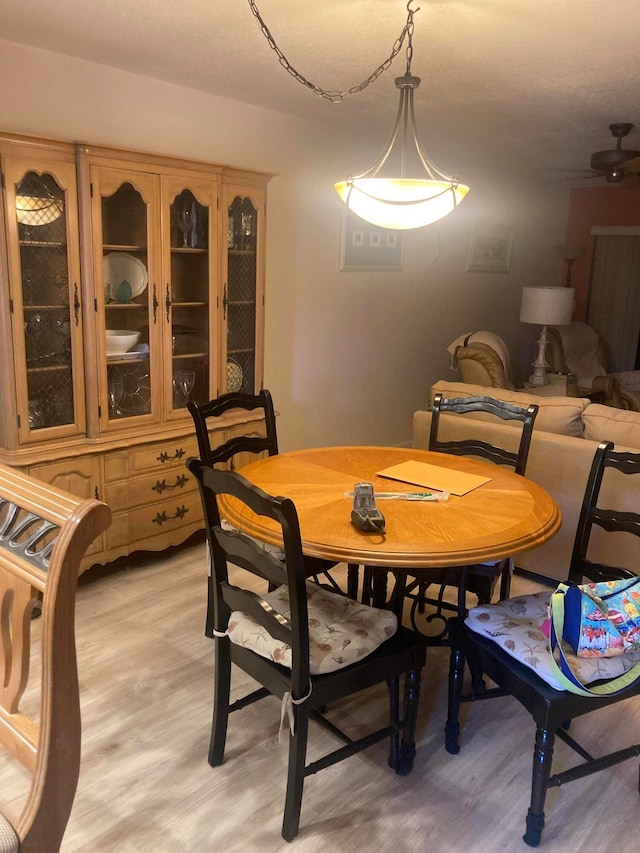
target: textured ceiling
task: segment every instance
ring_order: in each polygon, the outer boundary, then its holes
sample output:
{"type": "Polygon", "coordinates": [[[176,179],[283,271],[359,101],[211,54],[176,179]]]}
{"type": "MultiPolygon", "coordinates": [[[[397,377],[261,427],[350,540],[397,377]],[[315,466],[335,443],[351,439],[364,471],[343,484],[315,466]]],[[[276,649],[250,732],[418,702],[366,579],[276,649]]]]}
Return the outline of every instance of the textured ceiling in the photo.
{"type": "MultiPolygon", "coordinates": [[[[463,0],[417,0],[412,71],[423,79],[415,97],[420,136],[430,152],[432,138],[441,152],[450,143],[475,160],[542,171],[548,177],[574,173],[579,182],[593,151],[615,147],[607,126],[614,121],[637,123],[624,145],[640,149],[640,63],[638,59],[640,4],[637,0],[463,0]]],[[[0,0],[0,37],[318,121],[340,124],[380,123],[390,130],[398,99],[392,78],[405,72],[404,49],[384,75],[364,91],[337,105],[318,97],[287,74],[265,40],[246,0],[101,0],[26,0],[0,0]]],[[[302,75],[326,89],[344,90],[360,83],[387,57],[406,20],[406,2],[398,0],[257,0],[257,6],[283,52],[302,75]]]]}

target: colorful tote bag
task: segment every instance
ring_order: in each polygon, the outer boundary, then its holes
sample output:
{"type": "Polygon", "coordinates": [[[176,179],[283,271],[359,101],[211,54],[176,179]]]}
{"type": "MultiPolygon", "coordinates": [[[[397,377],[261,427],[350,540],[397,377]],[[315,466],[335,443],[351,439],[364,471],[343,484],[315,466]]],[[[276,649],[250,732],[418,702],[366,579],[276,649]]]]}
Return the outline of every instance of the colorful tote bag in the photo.
{"type": "Polygon", "coordinates": [[[582,585],[560,584],[551,597],[550,632],[552,663],[555,673],[567,689],[582,695],[612,695],[623,690],[640,678],[640,663],[635,664],[623,674],[603,684],[588,688],[575,675],[566,658],[560,638],[569,645],[578,657],[611,657],[640,649],[640,577],[622,580],[582,585]]]}
{"type": "Polygon", "coordinates": [[[640,649],[640,577],[606,582],[594,583],[577,586],[569,586],[564,592],[564,603],[565,615],[563,636],[578,657],[609,657],[640,649]]]}

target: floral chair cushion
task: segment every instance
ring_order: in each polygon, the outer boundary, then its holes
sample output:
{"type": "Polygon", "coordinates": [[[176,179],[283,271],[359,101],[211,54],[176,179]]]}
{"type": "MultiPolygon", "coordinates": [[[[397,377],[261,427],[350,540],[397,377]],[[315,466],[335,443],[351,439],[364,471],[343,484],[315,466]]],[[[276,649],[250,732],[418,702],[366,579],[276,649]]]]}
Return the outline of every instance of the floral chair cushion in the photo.
{"type": "MultiPolygon", "coordinates": [[[[369,654],[397,632],[397,618],[392,612],[364,605],[344,596],[330,592],[314,583],[306,582],[309,625],[310,671],[312,675],[332,672],[346,667],[369,654]]],[[[286,667],[291,667],[291,647],[272,637],[265,628],[240,611],[233,611],[229,620],[227,635],[232,642],[286,667]]],[[[289,591],[287,586],[282,586],[262,597],[278,613],[290,619],[289,591]]]]}
{"type": "MultiPolygon", "coordinates": [[[[477,606],[470,610],[465,623],[471,630],[490,639],[511,656],[532,670],[553,688],[559,690],[564,689],[552,672],[550,660],[550,648],[547,626],[551,592],[541,592],[508,599],[494,604],[477,606]]],[[[581,681],[586,684],[601,679],[610,679],[620,675],[640,660],[640,651],[608,658],[577,658],[565,644],[565,653],[572,669],[581,681]]]]}

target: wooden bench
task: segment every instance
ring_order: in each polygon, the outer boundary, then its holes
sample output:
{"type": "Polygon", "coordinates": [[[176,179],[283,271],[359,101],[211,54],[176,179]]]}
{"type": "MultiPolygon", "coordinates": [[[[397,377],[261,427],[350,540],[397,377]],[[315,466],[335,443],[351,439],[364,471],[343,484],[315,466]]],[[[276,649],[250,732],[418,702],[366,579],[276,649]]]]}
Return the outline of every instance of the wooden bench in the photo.
{"type": "Polygon", "coordinates": [[[46,853],[59,850],[70,814],[79,776],[81,740],[81,724],[74,621],[76,588],[80,562],[90,543],[111,524],[110,508],[97,500],[82,500],[9,467],[0,464],[0,746],[12,753],[32,775],[29,792],[16,820],[0,812],[0,852],[17,851],[24,853],[46,853]],[[30,708],[37,704],[34,713],[25,714],[21,704],[27,688],[30,708]],[[31,665],[35,674],[40,672],[40,686],[28,684],[31,665]],[[42,619],[32,620],[35,605],[42,606],[42,619]]]}

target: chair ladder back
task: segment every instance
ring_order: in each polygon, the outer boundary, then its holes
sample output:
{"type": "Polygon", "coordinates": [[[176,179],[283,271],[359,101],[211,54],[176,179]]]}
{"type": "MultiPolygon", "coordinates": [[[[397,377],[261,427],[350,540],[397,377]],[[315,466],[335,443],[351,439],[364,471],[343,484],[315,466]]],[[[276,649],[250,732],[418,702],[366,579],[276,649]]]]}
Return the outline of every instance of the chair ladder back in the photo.
{"type": "Polygon", "coordinates": [[[600,442],[594,456],[584,496],[577,528],[569,575],[569,581],[581,583],[584,576],[594,582],[614,579],[622,577],[634,577],[639,573],[611,565],[590,561],[587,557],[591,533],[594,525],[599,527],[610,533],[626,533],[640,537],[640,514],[632,511],[623,511],[597,506],[606,469],[612,469],[626,475],[640,474],[640,454],[615,451],[613,442],[600,442]]]}
{"type": "Polygon", "coordinates": [[[218,622],[219,618],[230,615],[231,609],[240,610],[253,618],[267,629],[272,636],[290,645],[292,654],[291,682],[294,693],[307,688],[309,677],[309,633],[306,592],[306,580],[297,512],[292,501],[287,498],[270,496],[237,473],[208,467],[196,460],[190,460],[189,467],[197,477],[202,494],[209,496],[202,503],[208,514],[214,502],[217,506],[211,518],[207,513],[207,525],[212,552],[216,621],[216,630],[226,630],[228,622],[218,622]],[[229,495],[242,502],[256,514],[270,518],[278,524],[282,533],[285,555],[284,565],[250,538],[240,533],[225,531],[220,526],[216,495],[229,495]],[[276,586],[286,585],[289,591],[290,619],[287,620],[275,613],[266,601],[252,591],[228,584],[228,563],[234,564],[276,586]]]}
{"type": "Polygon", "coordinates": [[[486,396],[476,396],[465,398],[445,398],[439,392],[433,399],[429,443],[429,450],[465,456],[478,456],[494,463],[510,465],[517,474],[524,475],[534,424],[539,406],[532,404],[526,408],[486,396]],[[446,441],[439,438],[440,413],[463,414],[478,412],[493,415],[505,421],[515,420],[523,423],[518,448],[516,452],[473,438],[455,441],[446,441]]]}
{"type": "Polygon", "coordinates": [[[225,463],[242,451],[257,454],[265,451],[270,455],[278,454],[278,447],[274,408],[270,391],[263,389],[257,395],[237,393],[229,393],[203,404],[191,400],[187,406],[193,418],[200,457],[209,465],[225,463]],[[265,422],[265,436],[251,435],[236,436],[212,449],[208,425],[209,421],[220,418],[228,412],[240,410],[251,412],[262,408],[265,422]]]}

